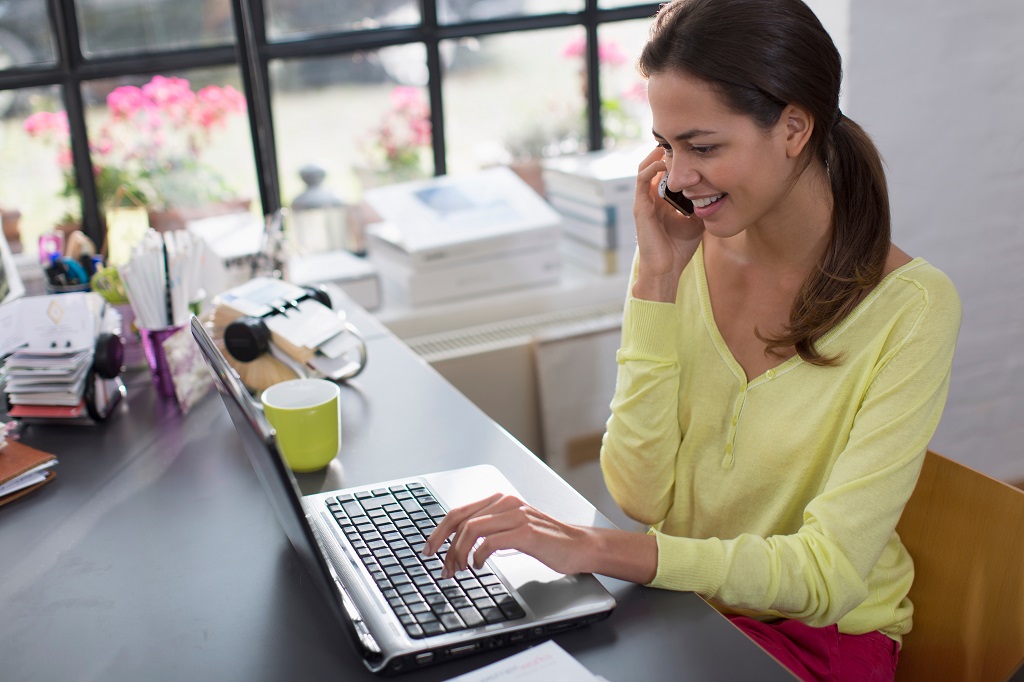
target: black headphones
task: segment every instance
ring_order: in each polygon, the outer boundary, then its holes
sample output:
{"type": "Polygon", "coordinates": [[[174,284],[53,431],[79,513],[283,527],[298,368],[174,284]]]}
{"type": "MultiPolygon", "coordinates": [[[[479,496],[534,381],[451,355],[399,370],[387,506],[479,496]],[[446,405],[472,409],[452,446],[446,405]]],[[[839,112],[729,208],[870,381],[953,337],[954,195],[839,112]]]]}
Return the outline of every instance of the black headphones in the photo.
{"type": "Polygon", "coordinates": [[[120,375],[124,370],[124,360],[125,346],[123,338],[118,334],[105,332],[98,335],[95,346],[93,363],[92,367],[97,375],[105,379],[112,379],[120,375]]]}
{"type": "MultiPolygon", "coordinates": [[[[224,331],[223,337],[225,347],[231,356],[241,362],[250,362],[256,359],[268,351],[271,338],[271,333],[262,317],[246,316],[237,319],[228,324],[224,331]]],[[[324,289],[313,287],[302,287],[307,295],[298,300],[312,299],[317,301],[331,310],[333,306],[330,297],[324,289]]]]}

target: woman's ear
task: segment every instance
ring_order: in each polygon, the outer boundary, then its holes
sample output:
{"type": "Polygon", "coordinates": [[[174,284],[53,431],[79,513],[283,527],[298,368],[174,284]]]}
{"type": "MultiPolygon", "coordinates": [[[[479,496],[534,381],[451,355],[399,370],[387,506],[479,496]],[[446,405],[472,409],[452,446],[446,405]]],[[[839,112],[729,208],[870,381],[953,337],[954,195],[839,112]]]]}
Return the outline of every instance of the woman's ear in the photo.
{"type": "Polygon", "coordinates": [[[789,104],[783,111],[779,121],[785,122],[786,146],[787,156],[791,158],[798,158],[803,152],[811,138],[814,128],[817,123],[813,117],[806,109],[794,104],[789,104]]]}

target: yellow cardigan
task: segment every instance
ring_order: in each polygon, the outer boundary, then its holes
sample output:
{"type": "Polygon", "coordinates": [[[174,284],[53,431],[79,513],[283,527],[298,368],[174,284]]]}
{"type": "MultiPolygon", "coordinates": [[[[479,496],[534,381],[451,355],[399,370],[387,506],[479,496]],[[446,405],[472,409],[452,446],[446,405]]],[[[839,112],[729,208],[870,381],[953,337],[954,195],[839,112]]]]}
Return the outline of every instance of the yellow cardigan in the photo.
{"type": "Polygon", "coordinates": [[[701,249],[680,278],[675,304],[627,298],[616,388],[600,458],[607,486],[620,507],[634,519],[650,525],[658,543],[658,568],[652,587],[697,592],[726,610],[765,618],[790,617],[816,627],[837,623],[841,632],[855,634],[879,630],[898,641],[911,627],[912,606],[907,597],[913,577],[913,562],[893,529],[917,480],[925,452],[944,408],[961,314],[959,298],[949,278],[919,257],[889,275],[817,347],[824,355],[842,354],[840,365],[820,368],[793,357],[749,382],[720,335],[712,315],[701,249]]]}

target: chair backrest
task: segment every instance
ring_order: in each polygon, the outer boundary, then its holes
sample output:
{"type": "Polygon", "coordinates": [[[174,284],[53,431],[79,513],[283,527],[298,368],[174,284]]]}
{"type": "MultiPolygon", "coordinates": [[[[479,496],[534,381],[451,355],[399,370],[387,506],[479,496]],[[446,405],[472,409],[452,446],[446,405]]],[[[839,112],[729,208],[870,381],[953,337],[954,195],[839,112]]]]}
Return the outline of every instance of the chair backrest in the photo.
{"type": "Polygon", "coordinates": [[[918,483],[896,529],[915,562],[915,578],[909,595],[914,605],[912,631],[904,637],[896,680],[968,680],[972,681],[1007,680],[1024,660],[1024,491],[994,479],[929,450],[918,483]]]}

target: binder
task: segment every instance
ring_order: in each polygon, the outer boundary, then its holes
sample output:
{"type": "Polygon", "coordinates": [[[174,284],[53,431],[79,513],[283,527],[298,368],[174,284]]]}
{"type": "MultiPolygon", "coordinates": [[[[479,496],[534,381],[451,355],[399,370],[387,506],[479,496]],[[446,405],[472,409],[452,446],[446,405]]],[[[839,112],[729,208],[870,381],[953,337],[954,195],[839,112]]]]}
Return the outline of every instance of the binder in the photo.
{"type": "Polygon", "coordinates": [[[30,447],[15,441],[8,441],[0,450],[0,505],[4,505],[33,491],[55,478],[54,466],[58,463],[56,456],[30,447]]]}

